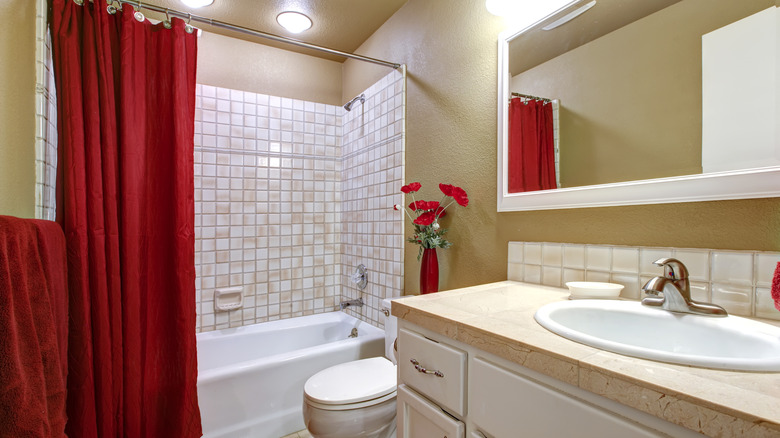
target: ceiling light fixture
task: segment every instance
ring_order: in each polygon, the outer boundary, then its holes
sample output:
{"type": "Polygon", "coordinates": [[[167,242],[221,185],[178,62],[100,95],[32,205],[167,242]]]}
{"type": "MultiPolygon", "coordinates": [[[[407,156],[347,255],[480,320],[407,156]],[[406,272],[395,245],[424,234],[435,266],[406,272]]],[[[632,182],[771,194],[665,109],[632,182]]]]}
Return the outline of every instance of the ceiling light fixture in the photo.
{"type": "Polygon", "coordinates": [[[182,3],[189,7],[194,8],[198,8],[211,5],[214,1],[215,0],[181,0],[182,3]]]}
{"type": "Polygon", "coordinates": [[[312,20],[302,13],[291,11],[287,11],[279,14],[276,19],[279,24],[290,32],[295,33],[300,33],[312,27],[312,20]]]}
{"type": "Polygon", "coordinates": [[[548,31],[558,27],[572,20],[585,12],[591,8],[596,4],[597,0],[593,0],[588,3],[567,14],[551,23],[543,27],[542,30],[548,31]]]}

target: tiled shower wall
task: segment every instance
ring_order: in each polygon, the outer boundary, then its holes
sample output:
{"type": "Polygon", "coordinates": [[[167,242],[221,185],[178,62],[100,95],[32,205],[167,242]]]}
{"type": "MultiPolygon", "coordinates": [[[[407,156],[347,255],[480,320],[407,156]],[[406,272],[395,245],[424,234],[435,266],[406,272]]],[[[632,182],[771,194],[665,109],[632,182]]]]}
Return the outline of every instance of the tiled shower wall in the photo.
{"type": "Polygon", "coordinates": [[[400,189],[403,179],[404,104],[403,75],[396,70],[365,91],[366,101],[362,104],[353,105],[352,110],[343,115],[342,174],[342,222],[341,226],[342,268],[341,282],[343,299],[348,300],[362,297],[366,303],[363,307],[348,308],[347,312],[382,328],[384,319],[380,315],[381,299],[401,295],[403,279],[403,215],[393,209],[393,205],[404,202],[400,189]],[[350,278],[359,264],[365,265],[368,271],[368,284],[362,292],[350,278]]]}
{"type": "Polygon", "coordinates": [[[195,160],[197,302],[200,308],[200,330],[212,330],[331,310],[338,300],[340,201],[341,162],[340,157],[341,118],[336,107],[198,84],[196,93],[195,160]],[[243,287],[244,308],[227,312],[214,312],[214,290],[228,287],[243,287]]]}
{"type": "Polygon", "coordinates": [[[36,124],[35,138],[36,160],[35,217],[39,219],[55,220],[57,143],[57,133],[56,126],[57,120],[55,83],[51,50],[51,41],[47,24],[47,0],[38,0],[36,4],[36,124]]]}
{"type": "Polygon", "coordinates": [[[369,285],[363,296],[367,304],[358,314],[363,320],[376,321],[381,298],[400,294],[401,277],[400,248],[402,240],[400,219],[380,210],[392,211],[393,196],[402,179],[402,114],[402,81],[396,72],[367,90],[365,109],[357,104],[349,115],[340,107],[201,85],[197,86],[195,141],[196,249],[198,332],[218,329],[335,310],[342,298],[342,290],[352,272],[351,265],[363,262],[369,269],[369,285]],[[231,287],[243,287],[244,308],[225,312],[214,310],[214,290],[231,287]],[[363,235],[344,238],[344,231],[361,230],[363,235]],[[396,232],[395,238],[385,234],[396,232]]]}
{"type": "Polygon", "coordinates": [[[592,245],[530,242],[510,242],[508,246],[508,279],[557,287],[566,287],[565,283],[571,281],[590,281],[618,283],[625,286],[621,294],[623,298],[637,300],[642,297],[641,286],[653,277],[663,274],[663,269],[653,264],[655,260],[668,257],[676,258],[685,264],[689,272],[692,298],[697,301],[712,302],[724,307],[730,314],[780,320],[780,312],[774,308],[770,290],[773,273],[780,259],[780,252],[728,251],[723,250],[592,245]]]}

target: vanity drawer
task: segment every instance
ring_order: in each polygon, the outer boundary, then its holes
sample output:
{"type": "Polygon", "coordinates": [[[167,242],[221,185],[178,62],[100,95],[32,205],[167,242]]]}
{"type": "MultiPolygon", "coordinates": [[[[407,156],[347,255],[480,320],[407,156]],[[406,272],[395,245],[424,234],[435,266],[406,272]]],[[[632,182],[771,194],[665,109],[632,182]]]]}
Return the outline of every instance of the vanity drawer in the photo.
{"type": "Polygon", "coordinates": [[[397,428],[398,438],[464,438],[465,425],[444,412],[438,407],[402,384],[398,387],[397,398],[397,428]]]}
{"type": "Polygon", "coordinates": [[[398,366],[400,373],[400,380],[437,403],[443,408],[454,415],[461,416],[465,415],[465,387],[467,354],[463,351],[404,329],[400,329],[398,340],[399,349],[398,366]]]}

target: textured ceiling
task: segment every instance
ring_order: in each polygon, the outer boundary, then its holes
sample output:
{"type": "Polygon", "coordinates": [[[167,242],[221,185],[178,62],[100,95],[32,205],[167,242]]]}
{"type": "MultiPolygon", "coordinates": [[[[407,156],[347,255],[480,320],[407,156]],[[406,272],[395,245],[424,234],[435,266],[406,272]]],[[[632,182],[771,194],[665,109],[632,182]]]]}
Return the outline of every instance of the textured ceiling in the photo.
{"type": "MultiPolygon", "coordinates": [[[[189,8],[178,0],[142,0],[140,2],[180,11],[269,33],[287,37],[345,52],[353,52],[402,6],[408,0],[215,0],[212,5],[195,9],[189,8]],[[276,15],[287,10],[302,12],[313,20],[313,27],[301,34],[291,34],[276,23],[276,15]]],[[[200,23],[192,23],[197,27],[217,33],[334,60],[342,61],[344,58],[305,49],[300,49],[295,46],[224,30],[200,23]]],[[[160,18],[150,12],[148,16],[160,18]]]]}

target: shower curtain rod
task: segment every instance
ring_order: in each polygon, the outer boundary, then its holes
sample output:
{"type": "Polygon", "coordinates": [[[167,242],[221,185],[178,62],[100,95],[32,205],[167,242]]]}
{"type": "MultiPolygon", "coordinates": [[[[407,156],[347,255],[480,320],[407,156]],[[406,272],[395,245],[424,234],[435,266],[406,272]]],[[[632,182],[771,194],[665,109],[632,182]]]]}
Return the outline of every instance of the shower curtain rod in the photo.
{"type": "Polygon", "coordinates": [[[530,95],[513,92],[512,91],[511,96],[525,98],[536,100],[540,100],[544,102],[552,102],[552,100],[551,99],[534,96],[530,95]]]}
{"type": "Polygon", "coordinates": [[[232,24],[197,15],[168,8],[161,7],[144,3],[134,0],[115,0],[121,4],[128,4],[132,6],[166,14],[169,16],[176,16],[180,18],[203,23],[216,27],[275,41],[344,57],[398,69],[402,66],[399,64],[364,56],[341,51],[269,33],[232,24]]]}

